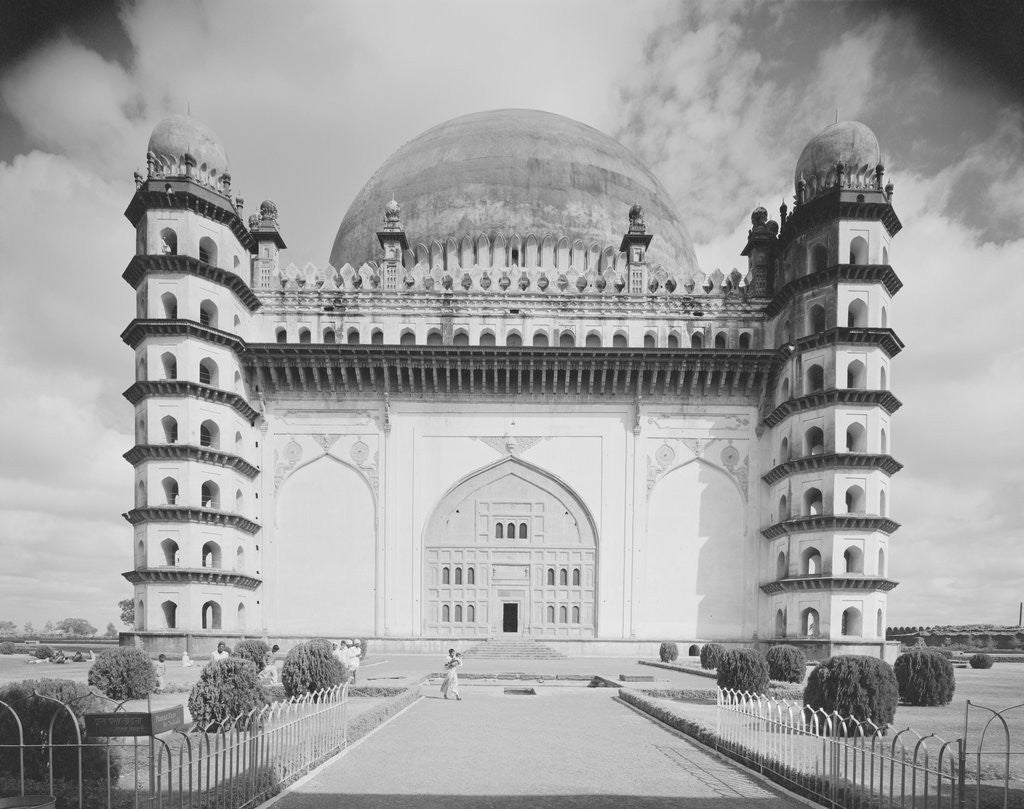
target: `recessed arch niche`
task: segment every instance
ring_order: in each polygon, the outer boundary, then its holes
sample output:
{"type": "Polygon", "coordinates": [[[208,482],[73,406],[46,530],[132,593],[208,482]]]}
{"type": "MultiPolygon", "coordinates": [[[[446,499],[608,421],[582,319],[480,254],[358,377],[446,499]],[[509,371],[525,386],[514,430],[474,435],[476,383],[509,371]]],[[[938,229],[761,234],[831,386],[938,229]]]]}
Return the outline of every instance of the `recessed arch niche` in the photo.
{"type": "Polygon", "coordinates": [[[637,623],[648,637],[739,637],[743,631],[743,605],[748,587],[744,565],[744,514],[746,505],[735,482],[726,472],[698,458],[675,468],[660,478],[650,494],[646,535],[641,556],[636,595],[637,623]]]}
{"type": "Polygon", "coordinates": [[[375,631],[376,512],[373,492],[362,475],[350,466],[329,455],[324,455],[294,471],[284,482],[279,493],[275,537],[277,566],[275,602],[278,615],[276,625],[285,633],[324,635],[334,637],[342,634],[373,635],[375,631]]]}
{"type": "Polygon", "coordinates": [[[524,635],[535,637],[594,637],[596,633],[596,598],[598,533],[589,509],[572,489],[549,472],[511,456],[468,475],[450,489],[438,502],[426,523],[423,535],[423,591],[421,620],[424,636],[524,635]],[[580,569],[579,585],[548,585],[546,570],[557,566],[580,569]],[[443,568],[474,568],[476,580],[459,585],[454,576],[444,583],[443,568]],[[569,615],[579,615],[579,622],[551,622],[545,617],[551,613],[559,615],[563,606],[569,615]],[[450,619],[461,604],[465,615],[473,614],[475,620],[458,622],[450,619]],[[511,523],[517,527],[513,537],[506,527],[511,523]],[[510,612],[515,614],[514,627],[509,622],[510,612]]]}

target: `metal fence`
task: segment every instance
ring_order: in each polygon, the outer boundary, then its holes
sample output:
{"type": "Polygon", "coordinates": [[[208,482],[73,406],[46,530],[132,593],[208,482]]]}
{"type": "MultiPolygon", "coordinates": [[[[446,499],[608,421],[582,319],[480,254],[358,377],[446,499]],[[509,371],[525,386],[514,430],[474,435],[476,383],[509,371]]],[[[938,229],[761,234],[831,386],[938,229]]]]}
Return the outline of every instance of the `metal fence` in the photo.
{"type": "Polygon", "coordinates": [[[7,791],[23,794],[44,791],[58,797],[58,806],[70,809],[164,807],[200,809],[244,809],[255,806],[279,791],[282,785],[307,772],[348,745],[348,684],[275,703],[203,728],[182,729],[152,737],[101,741],[83,738],[78,719],[70,704],[36,693],[37,697],[55,704],[48,726],[38,728],[38,737],[25,738],[27,725],[8,703],[0,701],[0,729],[7,723],[5,734],[14,741],[0,743],[0,754],[13,772],[1,773],[15,782],[7,791]]]}
{"type": "Polygon", "coordinates": [[[1024,703],[1001,709],[995,709],[966,700],[963,737],[965,750],[965,807],[976,809],[988,809],[992,807],[1024,807],[1024,703]]]}
{"type": "Polygon", "coordinates": [[[827,806],[854,809],[862,807],[919,807],[941,809],[964,806],[964,744],[962,739],[947,741],[934,734],[922,735],[909,728],[896,731],[865,722],[761,695],[719,688],[717,702],[717,733],[721,747],[743,762],[788,787],[827,806]]]}

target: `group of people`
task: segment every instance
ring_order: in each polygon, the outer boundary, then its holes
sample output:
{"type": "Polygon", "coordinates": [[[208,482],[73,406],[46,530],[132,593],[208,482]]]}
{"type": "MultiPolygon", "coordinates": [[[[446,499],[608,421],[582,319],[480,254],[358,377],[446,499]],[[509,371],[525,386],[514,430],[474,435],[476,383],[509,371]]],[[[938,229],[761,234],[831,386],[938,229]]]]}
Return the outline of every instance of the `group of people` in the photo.
{"type": "Polygon", "coordinates": [[[441,686],[441,692],[445,699],[448,699],[451,694],[456,700],[461,701],[461,696],[459,691],[458,674],[459,668],[463,665],[462,654],[455,652],[454,648],[448,649],[449,655],[448,659],[444,662],[443,666],[446,671],[445,677],[441,686]]]}
{"type": "Polygon", "coordinates": [[[34,656],[30,656],[26,663],[33,664],[49,663],[60,664],[65,664],[71,662],[93,662],[97,659],[95,653],[90,649],[86,655],[82,651],[78,651],[72,656],[66,655],[62,650],[58,649],[51,652],[50,656],[43,658],[39,658],[34,656]]]}
{"type": "Polygon", "coordinates": [[[344,640],[332,642],[333,652],[334,656],[349,673],[348,681],[355,685],[356,678],[362,655],[362,647],[360,639],[346,639],[344,640]]]}

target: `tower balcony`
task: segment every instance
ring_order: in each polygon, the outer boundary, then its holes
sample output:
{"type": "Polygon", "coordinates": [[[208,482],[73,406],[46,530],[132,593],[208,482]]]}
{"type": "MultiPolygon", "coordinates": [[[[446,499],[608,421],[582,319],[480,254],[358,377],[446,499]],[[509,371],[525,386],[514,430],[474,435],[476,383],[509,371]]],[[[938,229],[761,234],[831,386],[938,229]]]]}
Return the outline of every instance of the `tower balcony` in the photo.
{"type": "Polygon", "coordinates": [[[797,339],[794,343],[797,353],[834,345],[861,345],[880,348],[891,358],[900,353],[905,346],[892,328],[856,327],[836,327],[797,339]]]}
{"type": "Polygon", "coordinates": [[[148,275],[188,275],[212,281],[231,290],[242,303],[251,311],[256,311],[262,304],[260,299],[238,274],[189,256],[160,254],[162,255],[137,255],[132,258],[122,275],[123,279],[136,289],[148,275]]]}
{"type": "MultiPolygon", "coordinates": [[[[765,309],[765,316],[770,318],[780,313],[797,295],[820,288],[832,286],[840,282],[866,283],[871,282],[882,284],[890,296],[894,296],[904,285],[890,265],[868,264],[838,264],[794,279],[783,286],[775,295],[765,309]]],[[[787,224],[794,219],[790,217],[787,224]]]]}
{"type": "Polygon", "coordinates": [[[764,418],[764,426],[775,427],[787,417],[794,414],[824,407],[833,406],[865,405],[881,407],[887,413],[891,415],[902,406],[902,402],[890,392],[886,390],[868,390],[849,388],[829,388],[783,402],[764,418]]]}
{"type": "Polygon", "coordinates": [[[239,456],[209,447],[181,444],[138,444],[122,456],[134,466],[148,460],[184,460],[230,468],[251,479],[255,478],[260,473],[260,469],[239,456]]]}
{"type": "Polygon", "coordinates": [[[789,534],[819,531],[847,531],[880,532],[891,536],[901,525],[888,517],[862,514],[823,514],[797,517],[776,523],[762,529],[761,533],[768,540],[789,534]]]}
{"type": "Polygon", "coordinates": [[[122,515],[130,524],[136,525],[148,522],[192,522],[208,525],[233,527],[250,534],[256,534],[260,529],[259,524],[239,514],[228,512],[213,508],[169,504],[167,505],[145,506],[132,509],[122,515]]]}
{"type": "Polygon", "coordinates": [[[121,335],[121,339],[130,347],[136,349],[146,337],[162,337],[171,336],[198,339],[214,344],[224,346],[240,353],[245,347],[244,341],[232,333],[188,319],[133,319],[121,335]]]}
{"type": "Polygon", "coordinates": [[[810,455],[791,459],[774,467],[761,477],[764,482],[770,484],[776,483],[788,476],[804,472],[836,470],[876,470],[890,476],[900,471],[904,466],[888,454],[848,452],[810,455]]]}
{"type": "Polygon", "coordinates": [[[859,574],[845,574],[835,575],[826,573],[794,576],[767,582],[760,585],[761,591],[768,595],[786,592],[800,592],[830,590],[835,591],[854,591],[861,590],[883,592],[889,592],[897,586],[898,582],[882,577],[859,574]]]}
{"type": "Polygon", "coordinates": [[[190,397],[231,407],[244,418],[250,422],[255,420],[260,413],[240,395],[204,384],[182,380],[150,380],[137,382],[124,391],[123,396],[133,405],[137,404],[145,398],[155,396],[183,398],[190,397]]]}
{"type": "Polygon", "coordinates": [[[206,584],[237,587],[254,591],[262,582],[261,578],[240,572],[217,568],[191,568],[168,566],[166,567],[144,567],[122,573],[123,577],[132,584],[165,584],[169,583],[186,584],[206,584]]]}

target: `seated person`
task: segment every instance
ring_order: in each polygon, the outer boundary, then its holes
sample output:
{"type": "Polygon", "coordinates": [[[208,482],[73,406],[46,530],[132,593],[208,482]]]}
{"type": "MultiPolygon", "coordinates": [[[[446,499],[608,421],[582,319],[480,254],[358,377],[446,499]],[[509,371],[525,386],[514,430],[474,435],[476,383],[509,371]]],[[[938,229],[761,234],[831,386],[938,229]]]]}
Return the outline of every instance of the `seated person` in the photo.
{"type": "Polygon", "coordinates": [[[58,649],[53,654],[50,659],[50,662],[57,664],[63,664],[67,663],[67,661],[63,651],[58,649]]]}
{"type": "Polygon", "coordinates": [[[183,651],[181,659],[181,668],[187,668],[192,667],[194,664],[189,655],[187,651],[183,651]]]}
{"type": "Polygon", "coordinates": [[[81,651],[77,651],[72,659],[72,662],[80,663],[85,661],[85,657],[81,651]]]}

